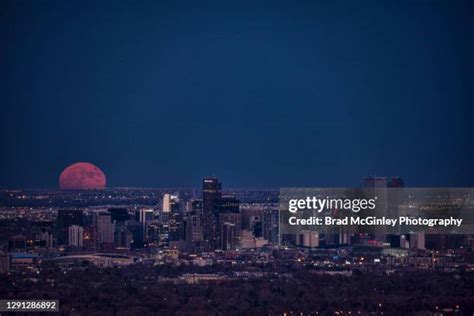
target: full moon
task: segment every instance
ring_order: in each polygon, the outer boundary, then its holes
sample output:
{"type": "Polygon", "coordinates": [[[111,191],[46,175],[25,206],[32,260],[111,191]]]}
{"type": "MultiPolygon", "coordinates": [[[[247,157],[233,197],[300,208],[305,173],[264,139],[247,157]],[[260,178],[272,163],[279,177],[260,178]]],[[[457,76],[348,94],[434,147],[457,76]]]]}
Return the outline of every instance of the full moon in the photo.
{"type": "Polygon", "coordinates": [[[97,189],[101,189],[105,187],[106,183],[106,177],[104,173],[96,166],[90,163],[86,162],[78,162],[69,166],[62,171],[59,178],[59,184],[61,189],[66,190],[78,190],[97,189]]]}

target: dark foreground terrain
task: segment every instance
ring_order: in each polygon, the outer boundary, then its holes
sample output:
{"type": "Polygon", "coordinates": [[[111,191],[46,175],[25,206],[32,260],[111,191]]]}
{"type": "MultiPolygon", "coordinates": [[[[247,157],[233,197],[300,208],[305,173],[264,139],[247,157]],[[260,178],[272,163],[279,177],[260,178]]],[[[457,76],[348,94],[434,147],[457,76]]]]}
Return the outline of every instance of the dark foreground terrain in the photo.
{"type": "MultiPolygon", "coordinates": [[[[4,275],[0,277],[0,298],[40,298],[59,299],[62,314],[79,315],[163,315],[176,314],[180,315],[253,314],[332,314],[364,314],[407,315],[411,314],[430,315],[435,313],[472,315],[474,308],[474,273],[463,274],[415,271],[388,275],[374,275],[355,273],[351,276],[341,276],[320,275],[308,270],[302,270],[284,273],[270,273],[264,277],[242,278],[224,277],[223,280],[193,284],[182,279],[183,269],[170,267],[146,267],[138,264],[131,267],[99,269],[90,266],[76,267],[65,270],[54,266],[43,268],[41,272],[4,275]]],[[[229,271],[222,271],[223,275],[229,275],[229,271]]]]}

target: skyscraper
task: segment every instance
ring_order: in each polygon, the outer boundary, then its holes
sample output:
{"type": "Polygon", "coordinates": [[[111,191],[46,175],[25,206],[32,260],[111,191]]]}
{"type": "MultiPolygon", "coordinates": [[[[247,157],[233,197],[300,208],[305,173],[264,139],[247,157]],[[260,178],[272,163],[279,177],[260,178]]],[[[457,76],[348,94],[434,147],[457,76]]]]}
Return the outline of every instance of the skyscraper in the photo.
{"type": "Polygon", "coordinates": [[[39,238],[42,244],[44,244],[44,247],[51,248],[53,247],[53,235],[48,231],[42,231],[40,234],[39,238]]]}
{"type": "Polygon", "coordinates": [[[220,249],[225,250],[233,249],[237,243],[237,239],[241,237],[241,233],[242,223],[240,209],[240,201],[236,199],[234,195],[224,195],[217,199],[215,203],[217,212],[218,226],[217,236],[219,236],[218,245],[220,249]],[[232,231],[233,231],[231,235],[223,235],[222,229],[227,227],[226,224],[233,224],[232,231]],[[229,244],[233,246],[229,249],[229,244]],[[234,238],[230,241],[229,238],[234,238]],[[222,239],[225,237],[227,239],[222,239]]]}
{"type": "Polygon", "coordinates": [[[83,241],[84,230],[83,227],[77,225],[73,225],[68,227],[68,245],[70,246],[79,247],[83,247],[84,244],[83,241]]]}
{"type": "Polygon", "coordinates": [[[217,232],[218,214],[217,203],[221,196],[221,184],[217,178],[213,177],[208,177],[203,179],[203,216],[202,220],[204,245],[207,250],[212,250],[217,248],[217,232]]]}
{"type": "Polygon", "coordinates": [[[64,245],[68,243],[68,230],[69,226],[75,225],[82,226],[83,224],[83,214],[82,210],[59,210],[56,220],[56,239],[58,245],[64,245]]]}
{"type": "Polygon", "coordinates": [[[220,229],[220,244],[221,242],[220,248],[223,250],[234,250],[236,246],[236,237],[235,239],[236,231],[236,226],[234,223],[226,222],[221,224],[220,229]]]}
{"type": "Polygon", "coordinates": [[[169,213],[176,209],[175,208],[179,201],[178,202],[179,199],[177,195],[172,195],[167,193],[163,195],[162,208],[162,212],[165,213],[169,213]]]}
{"type": "MultiPolygon", "coordinates": [[[[380,177],[375,176],[371,177],[367,177],[363,179],[364,194],[368,194],[369,198],[377,198],[376,209],[374,210],[377,214],[369,214],[372,215],[376,215],[380,217],[387,216],[388,203],[387,192],[387,177],[380,177]]],[[[386,239],[387,229],[384,227],[377,226],[368,231],[371,232],[370,236],[374,239],[379,242],[384,242],[386,239]]]]}
{"type": "Polygon", "coordinates": [[[274,245],[278,245],[280,243],[279,228],[279,210],[277,209],[267,209],[264,211],[263,226],[263,234],[264,238],[274,245]]]}
{"type": "Polygon", "coordinates": [[[128,229],[127,225],[129,221],[117,221],[113,224],[115,224],[114,231],[114,243],[115,247],[121,248],[125,248],[129,249],[131,247],[131,243],[133,240],[133,235],[128,229]]]}
{"type": "Polygon", "coordinates": [[[170,208],[170,194],[165,194],[163,195],[162,208],[162,212],[165,213],[169,213],[171,211],[170,208]]]}
{"type": "Polygon", "coordinates": [[[188,243],[194,243],[202,241],[202,228],[201,224],[202,210],[202,201],[198,200],[194,200],[191,204],[191,211],[187,213],[186,222],[186,227],[185,238],[188,243]]]}
{"type": "Polygon", "coordinates": [[[96,217],[94,215],[94,221],[91,226],[84,226],[84,249],[90,251],[97,251],[98,247],[98,242],[96,221],[96,217]]]}
{"type": "Polygon", "coordinates": [[[113,247],[114,239],[114,224],[112,223],[111,214],[107,212],[100,212],[97,216],[97,224],[98,242],[100,247],[107,249],[113,247]]]}
{"type": "Polygon", "coordinates": [[[263,226],[264,210],[263,208],[255,209],[247,209],[249,208],[241,210],[242,220],[242,229],[251,231],[255,237],[263,237],[263,226]]]}
{"type": "MultiPolygon", "coordinates": [[[[404,181],[399,177],[392,177],[388,184],[387,183],[388,188],[387,203],[387,216],[393,218],[397,218],[400,214],[400,206],[404,204],[405,195],[404,190],[404,181]]],[[[387,234],[387,239],[390,243],[392,247],[400,247],[400,232],[401,226],[396,227],[391,229],[391,234],[387,234]]]]}
{"type": "Polygon", "coordinates": [[[132,236],[132,240],[130,243],[130,245],[132,249],[136,249],[143,248],[144,244],[144,228],[142,224],[138,222],[134,221],[130,221],[128,222],[127,223],[127,228],[129,232],[131,232],[132,236]]]}

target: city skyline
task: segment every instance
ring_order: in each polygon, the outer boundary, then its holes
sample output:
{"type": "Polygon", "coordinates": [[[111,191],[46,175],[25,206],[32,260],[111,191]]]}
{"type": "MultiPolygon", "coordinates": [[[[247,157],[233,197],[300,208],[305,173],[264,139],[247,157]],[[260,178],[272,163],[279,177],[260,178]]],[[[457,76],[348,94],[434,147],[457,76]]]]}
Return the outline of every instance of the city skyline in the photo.
{"type": "MultiPolygon", "coordinates": [[[[92,312],[111,313],[118,309],[134,314],[169,313],[184,312],[190,314],[245,314],[249,312],[260,314],[308,313],[351,314],[399,314],[449,312],[462,314],[474,311],[474,302],[471,295],[474,266],[474,241],[472,235],[446,231],[432,231],[427,225],[419,231],[383,230],[383,223],[359,232],[348,227],[330,227],[313,230],[307,225],[291,231],[285,228],[285,207],[288,191],[248,189],[230,190],[216,177],[203,177],[200,189],[180,189],[108,188],[84,190],[0,190],[0,296],[14,299],[36,297],[56,300],[60,312],[88,314],[92,312]],[[349,291],[355,287],[375,295],[349,291]]],[[[399,177],[366,177],[361,180],[365,192],[376,196],[381,207],[393,215],[391,210],[410,210],[409,215],[417,217],[416,206],[429,213],[433,211],[456,214],[460,206],[471,214],[474,208],[471,189],[449,190],[411,190],[405,187],[405,180],[399,177]]],[[[335,190],[341,192],[362,207],[363,202],[347,189],[335,190]]],[[[313,193],[301,192],[302,196],[316,194],[326,200],[330,191],[316,189],[313,193]]],[[[338,219],[337,210],[329,206],[327,210],[338,219]]],[[[301,188],[295,188],[292,196],[297,197],[301,188]]],[[[370,216],[366,208],[359,216],[370,216]]]]}
{"type": "Polygon", "coordinates": [[[79,0],[0,0],[0,312],[59,313],[63,315],[404,315],[474,315],[474,0],[259,1],[79,0]]]}

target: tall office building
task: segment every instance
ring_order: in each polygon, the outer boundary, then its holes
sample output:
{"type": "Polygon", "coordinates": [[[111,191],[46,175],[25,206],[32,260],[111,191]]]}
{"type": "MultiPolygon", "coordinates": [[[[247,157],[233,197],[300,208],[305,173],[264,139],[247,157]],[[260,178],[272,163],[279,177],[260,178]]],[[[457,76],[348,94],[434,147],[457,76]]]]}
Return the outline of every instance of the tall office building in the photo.
{"type": "Polygon", "coordinates": [[[202,211],[202,201],[198,200],[194,200],[191,204],[191,210],[187,213],[186,218],[186,223],[185,240],[189,243],[194,243],[202,241],[202,227],[201,223],[202,211]]]}
{"type": "MultiPolygon", "coordinates": [[[[364,192],[367,196],[367,198],[375,198],[377,199],[375,211],[374,209],[371,214],[366,210],[366,215],[382,217],[387,215],[387,177],[380,177],[375,176],[371,177],[367,177],[363,179],[363,184],[364,192]]],[[[385,242],[386,240],[387,228],[385,227],[377,226],[370,229],[368,227],[367,229],[371,238],[378,242],[385,242]]]]}
{"type": "MultiPolygon", "coordinates": [[[[392,177],[388,183],[387,206],[387,217],[393,218],[397,218],[401,215],[400,213],[401,209],[400,206],[404,204],[405,195],[404,188],[405,185],[403,180],[399,177],[392,177]]],[[[401,226],[397,225],[399,226],[390,229],[390,234],[387,235],[387,241],[390,243],[391,247],[400,247],[401,226]]]]}
{"type": "Polygon", "coordinates": [[[39,237],[40,241],[44,246],[44,247],[48,248],[52,248],[53,246],[53,235],[48,231],[44,231],[42,232],[41,232],[39,237]]]}
{"type": "Polygon", "coordinates": [[[217,211],[218,225],[217,236],[219,236],[218,243],[218,248],[224,250],[235,249],[233,248],[229,248],[229,245],[236,246],[238,240],[241,236],[242,223],[242,219],[240,211],[240,201],[236,199],[234,195],[224,195],[216,200],[216,207],[217,211]],[[233,224],[232,235],[223,235],[222,229],[226,227],[226,224],[233,224]],[[234,240],[228,240],[231,236],[234,240]],[[224,241],[223,237],[227,237],[224,241]]]}
{"type": "Polygon", "coordinates": [[[179,199],[178,195],[174,195],[166,193],[166,194],[163,195],[162,204],[162,212],[165,213],[169,213],[175,211],[176,211],[176,207],[177,205],[179,209],[179,199]]]}
{"type": "Polygon", "coordinates": [[[97,215],[97,229],[98,241],[100,248],[105,249],[109,249],[113,247],[114,239],[114,225],[111,218],[111,214],[107,212],[99,212],[97,215]]]}
{"type": "Polygon", "coordinates": [[[132,237],[132,239],[130,243],[130,247],[133,249],[137,249],[145,247],[144,246],[144,228],[142,224],[138,222],[134,221],[131,221],[127,222],[127,230],[131,233],[132,237]]]}
{"type": "Polygon", "coordinates": [[[264,211],[263,218],[263,237],[267,240],[274,245],[278,245],[280,243],[279,228],[279,209],[268,209],[264,211]]]}
{"type": "Polygon", "coordinates": [[[83,241],[84,231],[83,227],[77,225],[73,225],[68,227],[68,245],[70,246],[79,247],[83,247],[84,245],[83,241]]]}
{"type": "Polygon", "coordinates": [[[236,247],[236,225],[233,223],[227,222],[225,222],[221,224],[220,229],[220,244],[221,242],[220,248],[223,250],[234,250],[236,247]]]}
{"type": "Polygon", "coordinates": [[[226,250],[230,249],[225,245],[231,244],[236,245],[241,238],[240,238],[242,234],[241,229],[241,213],[219,213],[219,225],[218,230],[219,238],[218,243],[219,249],[226,250]],[[222,230],[227,224],[231,224],[235,226],[233,226],[233,232],[232,236],[233,240],[229,240],[229,235],[226,240],[222,239],[222,230]]]}
{"type": "MultiPolygon", "coordinates": [[[[94,222],[93,221],[92,226],[84,226],[84,249],[90,251],[97,251],[98,247],[98,243],[97,230],[96,222],[94,222]]],[[[94,217],[94,221],[96,220],[96,217],[94,217]]]]}
{"type": "Polygon", "coordinates": [[[171,198],[170,194],[165,194],[163,195],[162,208],[162,212],[165,213],[169,213],[171,211],[170,202],[171,198]]]}
{"type": "Polygon", "coordinates": [[[146,239],[148,231],[147,228],[150,223],[154,218],[154,211],[151,209],[140,209],[135,212],[135,220],[140,223],[141,223],[143,227],[142,232],[143,230],[143,239],[146,239]]]}
{"type": "Polygon", "coordinates": [[[121,248],[125,248],[130,249],[133,238],[132,234],[128,229],[127,225],[128,221],[118,221],[114,222],[115,226],[114,227],[114,243],[115,247],[121,248]]]}
{"type": "Polygon", "coordinates": [[[129,213],[127,208],[113,207],[115,208],[109,208],[108,211],[111,215],[111,220],[114,225],[114,243],[115,247],[129,249],[131,244],[132,235],[127,229],[127,222],[131,220],[131,217],[129,213]]]}
{"type": "Polygon", "coordinates": [[[171,195],[172,198],[170,202],[170,208],[172,213],[175,214],[181,213],[182,210],[184,213],[184,205],[183,203],[183,208],[181,208],[182,204],[181,205],[180,200],[178,196],[174,195],[171,195]]]}
{"type": "Polygon", "coordinates": [[[202,221],[204,246],[206,250],[213,250],[217,248],[218,240],[217,236],[218,212],[217,203],[221,196],[221,184],[217,178],[213,177],[208,177],[203,179],[203,216],[202,221]]]}
{"type": "Polygon", "coordinates": [[[180,203],[178,195],[173,195],[167,193],[163,195],[162,208],[158,218],[159,222],[163,224],[169,225],[170,230],[173,231],[172,238],[176,239],[177,238],[179,239],[180,234],[179,231],[185,228],[183,227],[177,227],[182,220],[182,215],[180,211],[180,207],[181,203],[180,203]]]}
{"type": "Polygon", "coordinates": [[[242,229],[244,230],[251,231],[254,237],[263,237],[263,225],[264,213],[264,209],[244,209],[241,211],[242,217],[242,229]]]}
{"type": "Polygon", "coordinates": [[[161,222],[168,224],[169,241],[176,241],[185,240],[185,227],[184,208],[182,211],[180,200],[178,195],[169,195],[169,198],[164,198],[165,202],[167,199],[167,206],[164,202],[164,207],[166,211],[162,212],[161,217],[161,222]]]}
{"type": "Polygon", "coordinates": [[[75,225],[82,226],[83,224],[83,214],[82,210],[59,210],[57,216],[55,225],[57,245],[66,245],[68,242],[68,230],[69,226],[75,225]]]}

